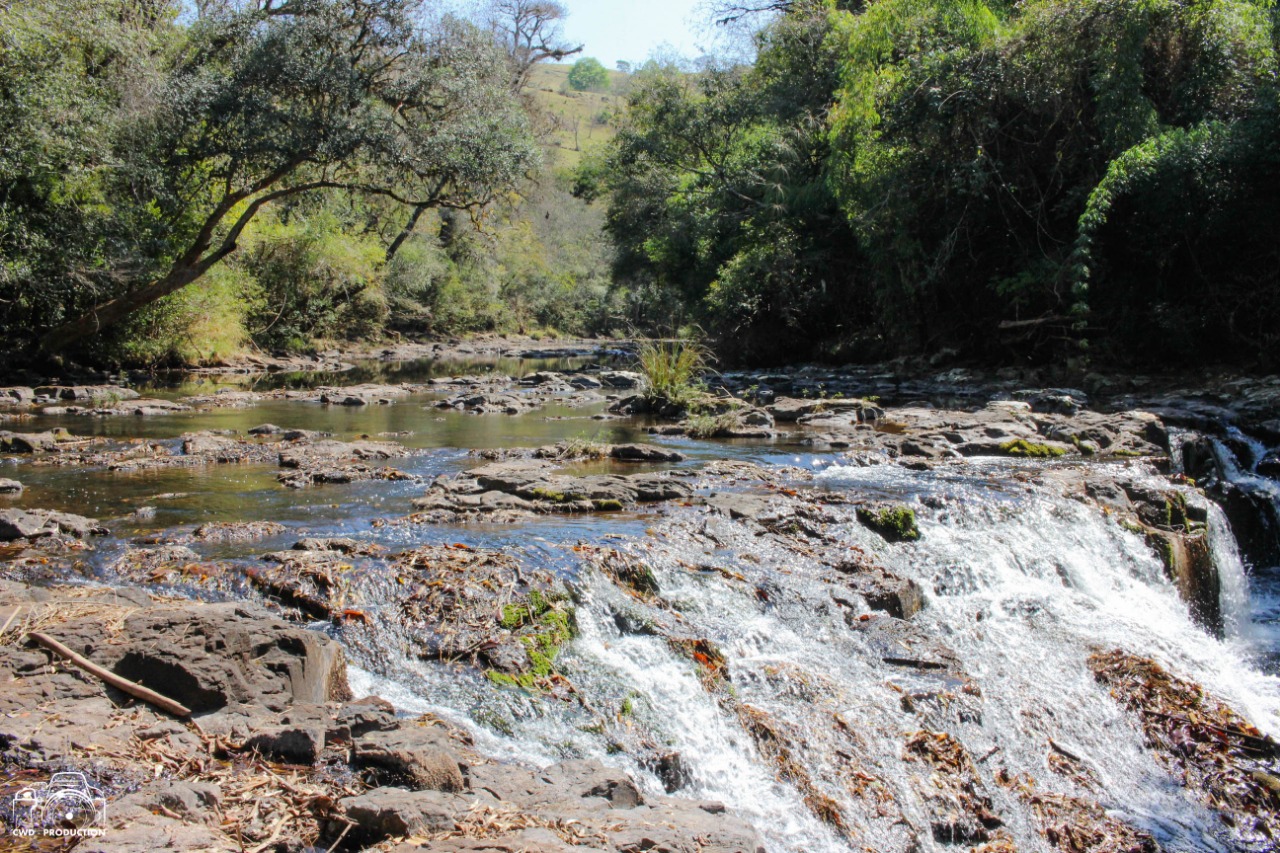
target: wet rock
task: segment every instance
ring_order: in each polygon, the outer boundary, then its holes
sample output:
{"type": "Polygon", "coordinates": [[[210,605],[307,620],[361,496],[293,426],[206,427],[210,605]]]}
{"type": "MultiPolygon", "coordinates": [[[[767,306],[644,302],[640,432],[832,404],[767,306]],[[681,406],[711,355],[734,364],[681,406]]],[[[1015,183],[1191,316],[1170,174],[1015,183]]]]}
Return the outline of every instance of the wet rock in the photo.
{"type": "Polygon", "coordinates": [[[64,429],[59,428],[43,433],[17,433],[0,431],[0,452],[21,454],[44,453],[60,453],[86,446],[93,439],[81,438],[72,435],[64,429]]]}
{"type": "Polygon", "coordinates": [[[110,385],[94,385],[90,386],[43,386],[35,388],[34,392],[37,397],[44,397],[57,400],[76,401],[86,401],[98,403],[109,401],[131,401],[140,399],[138,392],[120,386],[110,385]]]}
{"type": "Polygon", "coordinates": [[[398,557],[394,565],[403,580],[397,585],[406,591],[398,603],[399,617],[416,653],[423,658],[466,663],[485,668],[493,681],[504,686],[532,687],[553,673],[555,658],[561,646],[570,641],[575,633],[574,614],[567,591],[546,572],[523,568],[515,558],[499,551],[426,545],[398,557]]]}
{"type": "Polygon", "coordinates": [[[336,388],[319,388],[319,401],[327,404],[349,406],[364,406],[372,404],[389,404],[409,396],[410,392],[406,387],[369,384],[336,388]]]}
{"type": "Polygon", "coordinates": [[[610,446],[608,452],[609,457],[620,461],[643,462],[676,462],[683,461],[686,457],[681,453],[646,444],[625,444],[610,446]]]}
{"type": "Polygon", "coordinates": [[[202,432],[183,434],[182,453],[189,456],[201,456],[212,457],[215,461],[232,460],[235,454],[239,443],[235,438],[206,431],[202,432]]]}
{"type": "Polygon", "coordinates": [[[0,404],[30,403],[34,398],[34,390],[28,387],[11,386],[9,387],[0,387],[0,404]]]}
{"type": "Polygon", "coordinates": [[[194,551],[187,547],[179,545],[166,545],[153,548],[131,548],[111,563],[111,570],[121,577],[142,583],[168,582],[172,580],[191,578],[192,574],[205,572],[208,567],[200,565],[201,557],[194,551]]]}
{"type": "Polygon", "coordinates": [[[7,496],[14,497],[21,496],[24,490],[23,484],[16,480],[0,478],[0,496],[7,496]]]}
{"type": "Polygon", "coordinates": [[[439,478],[432,484],[425,497],[414,501],[414,506],[440,520],[453,520],[466,515],[493,515],[508,511],[523,514],[538,512],[584,512],[617,511],[634,504],[683,498],[693,494],[688,484],[663,473],[575,476],[558,473],[556,464],[549,461],[524,459],[496,462],[473,469],[456,478],[439,478]]]}
{"type": "Polygon", "coordinates": [[[196,528],[191,535],[196,541],[211,543],[248,542],[281,534],[286,528],[280,523],[267,521],[231,522],[230,523],[214,522],[203,524],[196,528]]]}
{"type": "Polygon", "coordinates": [[[284,428],[278,426],[273,424],[267,423],[255,427],[248,430],[248,435],[255,436],[278,435],[284,432],[284,428]]]}
{"type": "Polygon", "coordinates": [[[880,611],[899,619],[909,619],[924,607],[923,593],[919,585],[913,580],[901,578],[878,566],[867,566],[860,563],[845,562],[836,565],[834,569],[846,575],[848,588],[863,597],[870,609],[880,611]]]}
{"type": "Polygon", "coordinates": [[[298,469],[316,466],[333,466],[340,463],[349,463],[392,459],[407,456],[409,452],[404,446],[396,443],[360,440],[350,443],[328,440],[307,444],[302,444],[279,451],[279,462],[281,467],[298,469]]]}
{"type": "Polygon", "coordinates": [[[77,515],[47,510],[25,510],[13,508],[0,510],[0,541],[12,541],[20,539],[34,540],[49,537],[67,536],[77,539],[108,535],[109,531],[96,520],[77,515]]]}
{"type": "Polygon", "coordinates": [[[498,414],[517,415],[540,407],[541,403],[537,399],[518,394],[490,392],[466,394],[435,403],[437,408],[453,408],[473,414],[498,414]]]}
{"type": "Polygon", "coordinates": [[[111,415],[153,416],[192,411],[190,406],[166,400],[141,398],[132,401],[119,403],[96,409],[94,414],[111,415]]]}
{"type": "Polygon", "coordinates": [[[371,480],[392,481],[415,480],[414,476],[388,466],[376,467],[365,465],[354,464],[337,466],[309,467],[279,474],[276,479],[287,488],[304,488],[310,486],[324,484],[346,484],[371,480]]]}
{"type": "Polygon", "coordinates": [[[617,389],[636,389],[643,388],[646,382],[642,374],[633,371],[607,370],[598,374],[599,381],[609,387],[617,389]]]}
{"type": "Polygon", "coordinates": [[[861,524],[875,532],[889,542],[909,542],[918,540],[920,536],[914,511],[907,506],[887,504],[876,504],[857,507],[856,516],[861,524]]]}
{"type": "Polygon", "coordinates": [[[343,537],[315,538],[304,538],[293,544],[292,549],[296,551],[323,552],[334,552],[347,555],[358,555],[369,556],[383,553],[386,549],[377,543],[360,541],[355,539],[343,537]]]}
{"type": "Polygon", "coordinates": [[[782,397],[766,407],[766,411],[778,422],[797,422],[804,416],[816,414],[832,414],[844,416],[846,424],[851,420],[858,423],[873,422],[884,416],[884,410],[863,399],[801,399],[782,397]]]}
{"type": "Polygon", "coordinates": [[[975,844],[992,840],[994,831],[1003,825],[1003,821],[993,810],[993,803],[968,752],[958,740],[949,734],[921,731],[908,736],[903,758],[910,765],[917,762],[924,765],[924,769],[913,774],[913,782],[927,809],[933,838],[939,844],[975,844]]]}

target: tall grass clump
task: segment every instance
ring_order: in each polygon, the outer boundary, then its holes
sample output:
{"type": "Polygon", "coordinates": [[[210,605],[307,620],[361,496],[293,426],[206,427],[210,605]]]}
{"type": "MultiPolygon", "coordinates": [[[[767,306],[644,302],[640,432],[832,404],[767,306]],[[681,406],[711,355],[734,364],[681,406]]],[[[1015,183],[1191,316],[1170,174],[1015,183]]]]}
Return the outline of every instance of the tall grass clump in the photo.
{"type": "Polygon", "coordinates": [[[672,405],[683,408],[704,392],[703,375],[709,368],[710,356],[705,346],[695,341],[678,340],[669,342],[653,341],[644,343],[640,348],[638,354],[640,372],[644,375],[647,385],[645,396],[647,402],[654,407],[672,405]]]}

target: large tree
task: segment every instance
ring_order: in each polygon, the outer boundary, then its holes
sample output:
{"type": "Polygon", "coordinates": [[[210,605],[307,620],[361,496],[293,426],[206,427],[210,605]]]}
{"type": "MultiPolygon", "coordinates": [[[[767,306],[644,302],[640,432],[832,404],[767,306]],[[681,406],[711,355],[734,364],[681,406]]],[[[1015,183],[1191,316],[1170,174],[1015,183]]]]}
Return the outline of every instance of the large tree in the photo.
{"type": "MultiPolygon", "coordinates": [[[[49,352],[64,349],[197,280],[234,252],[246,227],[265,206],[304,193],[338,189],[382,197],[415,209],[479,207],[526,172],[536,155],[522,110],[507,88],[506,59],[486,32],[447,16],[425,29],[425,0],[259,0],[246,3],[208,4],[172,50],[152,63],[146,87],[124,77],[100,106],[110,116],[127,115],[128,120],[110,122],[113,171],[101,180],[117,184],[105,201],[132,212],[133,228],[115,231],[88,260],[94,274],[80,275],[60,307],[67,319],[40,335],[40,347],[49,352]]],[[[12,195],[12,184],[31,180],[20,168],[1,176],[0,194],[12,195]]]]}
{"type": "Polygon", "coordinates": [[[510,67],[510,84],[513,91],[518,93],[524,89],[535,65],[550,60],[560,62],[583,51],[583,44],[575,45],[565,40],[563,33],[563,22],[569,14],[561,3],[544,0],[493,0],[489,8],[489,24],[499,42],[507,51],[510,67]]]}

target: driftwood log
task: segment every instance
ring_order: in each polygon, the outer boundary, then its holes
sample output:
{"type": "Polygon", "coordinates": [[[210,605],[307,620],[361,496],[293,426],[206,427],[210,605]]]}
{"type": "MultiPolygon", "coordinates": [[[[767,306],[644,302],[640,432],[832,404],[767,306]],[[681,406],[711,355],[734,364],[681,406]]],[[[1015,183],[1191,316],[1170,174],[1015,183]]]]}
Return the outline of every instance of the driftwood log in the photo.
{"type": "Polygon", "coordinates": [[[192,713],[187,707],[150,689],[122,677],[90,661],[51,637],[38,632],[31,632],[27,635],[37,643],[69,661],[76,666],[112,686],[132,696],[179,717],[189,717],[192,713]]]}

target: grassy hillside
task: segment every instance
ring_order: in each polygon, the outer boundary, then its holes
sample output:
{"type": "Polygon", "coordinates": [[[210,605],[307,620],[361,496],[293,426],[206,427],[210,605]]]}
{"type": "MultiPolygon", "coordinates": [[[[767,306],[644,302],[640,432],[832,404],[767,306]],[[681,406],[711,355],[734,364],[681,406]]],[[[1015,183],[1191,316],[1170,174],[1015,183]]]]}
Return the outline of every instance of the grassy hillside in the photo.
{"type": "Polygon", "coordinates": [[[564,168],[576,166],[585,150],[607,142],[614,134],[614,118],[623,109],[625,100],[624,93],[630,79],[629,75],[614,71],[609,71],[610,85],[608,92],[576,92],[568,86],[568,75],[572,64],[543,64],[535,68],[529,86],[537,104],[555,119],[556,126],[550,137],[553,166],[564,168]]]}

